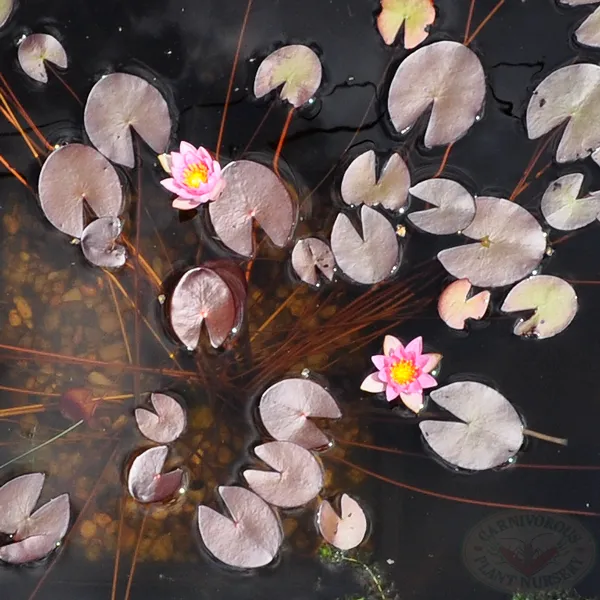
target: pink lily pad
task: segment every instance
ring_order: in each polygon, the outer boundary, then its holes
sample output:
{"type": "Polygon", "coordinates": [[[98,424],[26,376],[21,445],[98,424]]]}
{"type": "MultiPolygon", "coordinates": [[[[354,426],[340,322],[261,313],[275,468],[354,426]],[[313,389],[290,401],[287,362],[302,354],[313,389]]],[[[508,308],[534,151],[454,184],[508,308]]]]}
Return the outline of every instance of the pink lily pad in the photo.
{"type": "Polygon", "coordinates": [[[129,471],[128,480],[128,489],[131,496],[139,502],[146,503],[161,502],[173,497],[183,484],[183,471],[179,468],[164,474],[162,470],[166,461],[168,450],[167,446],[158,446],[145,451],[135,458],[129,471]]]}
{"type": "Polygon", "coordinates": [[[167,444],[172,442],[180,437],[185,428],[186,422],[186,415],[180,403],[172,397],[166,394],[158,393],[152,393],[150,399],[155,412],[142,408],[135,409],[135,418],[139,429],[144,436],[154,442],[161,444],[167,444]]]}
{"type": "Polygon", "coordinates": [[[435,402],[458,418],[463,422],[436,421],[428,420],[420,423],[420,428],[430,448],[449,464],[460,468],[477,471],[493,468],[504,464],[518,452],[523,443],[523,424],[517,412],[507,399],[495,390],[481,383],[470,381],[462,381],[434,390],[430,395],[435,402]]]}
{"type": "Polygon", "coordinates": [[[473,124],[482,110],[485,97],[485,76],[479,59],[467,46],[451,41],[440,41],[421,48],[408,56],[400,65],[392,81],[388,99],[388,108],[392,123],[398,132],[403,132],[414,125],[418,118],[432,106],[431,114],[424,139],[425,146],[430,148],[455,142],[465,134],[473,124]]]}
{"type": "Polygon", "coordinates": [[[310,285],[319,287],[319,272],[330,281],[332,281],[335,273],[335,259],[331,250],[327,244],[318,238],[306,238],[298,241],[294,247],[291,258],[292,266],[295,272],[301,280],[310,285]]]}
{"type": "Polygon", "coordinates": [[[338,214],[331,233],[331,248],[339,268],[350,278],[359,283],[366,284],[378,283],[390,277],[400,263],[400,253],[396,233],[392,225],[382,214],[364,204],[360,212],[362,227],[362,237],[356,230],[348,217],[342,213],[338,214]]]}
{"type": "Polygon", "coordinates": [[[540,339],[552,337],[566,329],[575,317],[578,309],[578,303],[575,291],[569,283],[557,277],[546,275],[537,275],[529,278],[519,283],[510,291],[501,308],[502,312],[535,311],[530,318],[518,320],[513,331],[515,335],[530,336],[540,339]]]}
{"type": "Polygon", "coordinates": [[[44,484],[45,476],[41,473],[33,473],[17,477],[9,481],[0,488],[0,506],[3,508],[0,511],[0,532],[10,535],[14,535],[17,531],[30,515],[38,501],[44,484]]]}
{"type": "Polygon", "coordinates": [[[257,98],[261,98],[275,89],[283,85],[281,92],[281,98],[298,108],[307,103],[314,95],[320,86],[322,78],[322,66],[319,58],[313,50],[303,45],[290,45],[281,48],[270,54],[261,64],[257,72],[254,85],[254,93],[257,98]]]}
{"type": "Polygon", "coordinates": [[[330,503],[325,500],[320,506],[317,518],[318,526],[322,536],[331,545],[343,551],[350,550],[359,546],[365,538],[367,530],[367,519],[364,511],[358,502],[346,494],[343,494],[340,501],[340,515],[338,515],[330,503]]]}
{"type": "Polygon", "coordinates": [[[542,197],[541,206],[542,213],[547,223],[555,229],[571,231],[581,228],[595,221],[600,213],[600,192],[594,192],[583,198],[578,198],[584,179],[584,175],[580,173],[573,173],[561,177],[550,184],[542,197]]]}
{"type": "Polygon", "coordinates": [[[89,262],[97,266],[107,268],[116,269],[125,265],[127,258],[126,248],[116,242],[122,231],[122,224],[120,219],[116,217],[104,217],[91,222],[84,230],[81,237],[81,246],[83,254],[89,262]]]}
{"type": "Polygon", "coordinates": [[[365,204],[369,206],[381,205],[385,208],[391,210],[399,210],[406,204],[410,185],[410,173],[402,157],[397,153],[393,153],[382,168],[379,178],[377,178],[376,166],[376,154],[372,149],[361,154],[353,160],[344,174],[341,186],[341,196],[345,203],[351,206],[365,204]]]}
{"type": "Polygon", "coordinates": [[[172,124],[166,100],[158,90],[147,81],[139,77],[124,73],[113,73],[102,78],[95,84],[90,93],[85,107],[84,118],[85,129],[91,141],[98,150],[113,162],[133,168],[135,160],[131,128],[158,154],[166,152],[171,132],[172,124]]]}
{"type": "Polygon", "coordinates": [[[21,67],[26,74],[36,81],[43,83],[48,83],[48,76],[45,64],[46,61],[51,63],[62,69],[66,69],[68,65],[68,61],[66,53],[61,43],[54,37],[48,34],[39,33],[27,36],[19,45],[18,50],[18,60],[21,67]]]}
{"type": "Polygon", "coordinates": [[[439,178],[424,180],[409,190],[412,195],[436,207],[434,208],[411,213],[407,217],[415,226],[424,231],[437,235],[454,234],[461,231],[470,225],[475,216],[475,201],[472,195],[460,184],[452,180],[439,178]]]}
{"type": "Polygon", "coordinates": [[[279,247],[285,246],[293,231],[296,219],[296,209],[287,188],[278,176],[269,168],[257,162],[246,160],[231,162],[223,168],[222,175],[226,185],[218,200],[209,204],[209,215],[216,234],[225,246],[241,255],[251,257],[254,251],[252,235],[253,221],[257,222],[274,244],[279,247]]]}
{"type": "Polygon", "coordinates": [[[489,197],[479,197],[475,200],[476,206],[476,214],[474,220],[462,233],[467,237],[478,241],[477,243],[460,246],[441,251],[438,255],[439,261],[450,274],[459,279],[468,279],[472,285],[480,287],[498,287],[513,283],[529,275],[539,264],[545,252],[547,243],[541,227],[534,217],[525,209],[515,203],[504,199],[489,197]]]}
{"type": "Polygon", "coordinates": [[[247,291],[247,282],[245,273],[238,265],[231,261],[225,260],[206,262],[205,267],[213,271],[222,278],[228,286],[232,294],[234,301],[236,315],[234,329],[240,329],[246,311],[247,291]]]}
{"type": "Polygon", "coordinates": [[[3,27],[8,21],[13,11],[15,0],[0,0],[0,27],[3,27]]]}
{"type": "Polygon", "coordinates": [[[279,441],[289,441],[308,449],[322,448],[330,444],[330,439],[309,419],[316,418],[338,419],[342,416],[340,410],[334,399],[327,390],[317,383],[308,379],[291,378],[280,381],[269,388],[262,395],[259,405],[259,411],[261,419],[268,433],[275,439],[279,441]]]}
{"type": "Polygon", "coordinates": [[[230,566],[245,569],[262,567],[272,562],[278,552],[283,540],[283,531],[278,517],[268,504],[253,492],[239,486],[220,486],[218,490],[231,517],[227,517],[204,505],[198,506],[198,526],[203,543],[211,554],[220,561],[230,566]]]}
{"type": "Polygon", "coordinates": [[[438,312],[441,319],[450,327],[454,329],[461,330],[465,329],[465,323],[467,319],[471,319],[480,320],[485,314],[488,308],[491,296],[490,292],[485,290],[473,296],[469,297],[472,289],[471,282],[467,279],[461,279],[454,282],[447,286],[440,296],[438,303],[438,312]]]}
{"type": "Polygon", "coordinates": [[[118,217],[123,208],[123,193],[118,174],[104,156],[92,148],[79,144],[70,144],[54,151],[43,164],[39,179],[39,196],[42,210],[52,225],[64,233],[80,239],[86,226],[84,202],[97,217],[118,217]]]}
{"type": "MultiPolygon", "coordinates": [[[[593,47],[600,47],[600,8],[598,8],[588,16],[575,32],[575,37],[578,42],[583,45],[593,47]]],[[[559,0],[563,4],[574,6],[593,4],[597,4],[599,0],[559,0]]]]}
{"type": "Polygon", "coordinates": [[[206,326],[210,341],[214,348],[220,347],[232,333],[236,319],[236,306],[232,291],[222,277],[210,269],[199,267],[187,271],[178,282],[171,297],[169,317],[172,328],[179,339],[190,351],[196,349],[199,343],[203,325],[206,326]]]}
{"type": "Polygon", "coordinates": [[[244,471],[243,475],[251,489],[271,505],[286,508],[294,508],[308,503],[318,495],[323,486],[323,474],[321,466],[311,452],[296,444],[289,442],[274,441],[255,447],[255,455],[275,471],[268,471],[248,469],[244,471]]]}
{"type": "Polygon", "coordinates": [[[68,529],[70,517],[69,494],[64,494],[51,500],[36,511],[33,514],[23,521],[15,535],[15,541],[24,540],[31,537],[38,536],[48,536],[54,539],[53,546],[65,536],[68,529]]]}
{"type": "Polygon", "coordinates": [[[436,10],[432,0],[381,0],[382,9],[377,19],[377,27],[385,43],[389,45],[394,43],[402,26],[404,25],[404,46],[408,49],[414,48],[428,37],[429,27],[435,20],[436,10]]]}

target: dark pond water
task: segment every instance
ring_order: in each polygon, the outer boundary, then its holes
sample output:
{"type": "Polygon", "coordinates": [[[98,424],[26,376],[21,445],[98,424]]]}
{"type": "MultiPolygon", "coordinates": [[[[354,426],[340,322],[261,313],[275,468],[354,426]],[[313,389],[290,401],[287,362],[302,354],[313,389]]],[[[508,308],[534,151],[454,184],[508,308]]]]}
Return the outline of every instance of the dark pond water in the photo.
{"type": "MultiPolygon", "coordinates": [[[[222,254],[196,219],[181,219],[158,186],[161,172],[149,150],[142,151],[143,166],[123,175],[130,191],[127,236],[140,235],[140,252],[148,262],[136,295],[133,271],[118,272],[116,282],[85,263],[80,252],[46,222],[34,196],[3,171],[0,186],[0,385],[10,389],[0,391],[0,464],[70,427],[57,408],[59,396],[71,388],[85,388],[101,401],[92,427],[86,425],[0,472],[0,483],[27,471],[47,472],[44,498],[70,492],[75,523],[62,548],[40,566],[0,569],[0,596],[11,600],[208,599],[212,600],[381,598],[412,600],[509,598],[511,582],[500,574],[511,563],[530,585],[546,589],[565,584],[588,596],[600,591],[594,547],[600,536],[600,519],[538,512],[527,506],[600,513],[599,471],[569,468],[600,465],[598,371],[600,351],[598,228],[595,223],[557,245],[542,270],[576,282],[580,308],[572,325],[559,336],[538,342],[512,336],[512,322],[497,311],[467,334],[454,334],[438,319],[434,303],[447,277],[433,257],[449,241],[408,230],[405,260],[395,280],[378,291],[377,302],[411,290],[414,296],[391,313],[367,320],[359,309],[341,322],[336,313],[368,290],[341,282],[317,293],[298,286],[289,275],[288,253],[263,245],[251,272],[247,330],[228,352],[183,353],[168,334],[150,271],[168,286],[182,269],[222,254]],[[406,451],[402,456],[340,443],[322,458],[327,472],[326,496],[348,490],[367,507],[372,528],[361,559],[381,582],[379,591],[367,569],[347,561],[332,565],[319,558],[313,506],[283,515],[287,541],[275,565],[243,575],[214,564],[195,538],[194,507],[202,501],[215,506],[215,486],[235,482],[260,436],[254,417],[257,396],[280,377],[305,370],[329,384],[345,415],[331,430],[337,439],[406,451]],[[358,390],[385,330],[407,340],[422,334],[428,349],[444,354],[440,383],[471,375],[500,389],[519,409],[530,428],[569,439],[567,448],[531,440],[519,455],[516,467],[473,475],[458,474],[440,464],[425,451],[415,419],[404,418],[358,390]],[[190,489],[176,505],[155,508],[144,520],[144,510],[127,497],[122,473],[133,452],[145,446],[131,415],[141,393],[160,389],[177,392],[188,409],[189,428],[174,448],[173,460],[189,469],[190,489]],[[537,524],[536,531],[520,522],[510,528],[506,508],[489,504],[514,505],[537,524]],[[555,553],[541,558],[548,529],[567,529],[555,553]],[[490,540],[490,527],[504,531],[505,547],[490,540]],[[291,352],[277,352],[292,337],[291,352]],[[558,579],[536,577],[552,571],[558,579]]],[[[101,75],[116,69],[155,77],[178,119],[177,138],[215,149],[246,2],[239,0],[107,0],[100,2],[22,0],[0,36],[0,70],[34,122],[52,144],[83,139],[81,100],[101,75]],[[71,64],[61,76],[73,94],[53,75],[46,87],[27,82],[16,64],[15,41],[30,31],[53,33],[64,43],[71,64]]],[[[305,203],[299,233],[328,234],[339,205],[334,190],[343,154],[361,144],[402,152],[416,181],[434,176],[445,149],[424,150],[420,125],[404,139],[392,135],[385,116],[385,90],[405,50],[385,48],[374,28],[374,0],[253,0],[225,124],[222,152],[229,160],[251,153],[268,161],[275,151],[288,110],[285,105],[256,101],[249,92],[259,60],[280,43],[304,42],[319,50],[326,80],[311,111],[293,119],[283,152],[284,170],[305,203]]],[[[551,0],[507,0],[472,43],[486,71],[488,90],[484,116],[452,150],[445,172],[479,195],[509,196],[538,146],[527,139],[522,117],[532,90],[548,73],[574,60],[598,61],[599,53],[575,47],[570,38],[589,8],[561,9],[551,0]]],[[[40,167],[10,123],[0,120],[0,152],[35,188],[40,167]]],[[[463,39],[470,2],[437,1],[438,15],[429,40],[463,39]]],[[[540,196],[550,181],[576,167],[551,165],[518,198],[538,217],[540,196]]],[[[496,5],[495,0],[476,0],[472,31],[496,5]]],[[[595,164],[577,164],[592,191],[600,186],[595,164]]],[[[551,145],[533,173],[552,160],[551,145]]],[[[506,291],[493,295],[496,308],[506,291]]]]}

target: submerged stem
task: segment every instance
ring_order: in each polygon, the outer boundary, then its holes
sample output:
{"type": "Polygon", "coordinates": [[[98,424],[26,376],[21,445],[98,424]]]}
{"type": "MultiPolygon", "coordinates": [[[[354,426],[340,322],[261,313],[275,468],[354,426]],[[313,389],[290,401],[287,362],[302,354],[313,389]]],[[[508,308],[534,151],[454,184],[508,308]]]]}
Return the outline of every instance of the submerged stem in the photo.
{"type": "Polygon", "coordinates": [[[523,431],[524,434],[541,440],[560,445],[565,446],[569,445],[567,439],[551,436],[532,430],[525,428],[523,431]]]}
{"type": "Polygon", "coordinates": [[[368,565],[356,559],[349,557],[344,556],[342,560],[355,564],[359,565],[361,567],[367,572],[376,588],[382,600],[387,600],[385,593],[379,581],[379,579],[368,565]]]}

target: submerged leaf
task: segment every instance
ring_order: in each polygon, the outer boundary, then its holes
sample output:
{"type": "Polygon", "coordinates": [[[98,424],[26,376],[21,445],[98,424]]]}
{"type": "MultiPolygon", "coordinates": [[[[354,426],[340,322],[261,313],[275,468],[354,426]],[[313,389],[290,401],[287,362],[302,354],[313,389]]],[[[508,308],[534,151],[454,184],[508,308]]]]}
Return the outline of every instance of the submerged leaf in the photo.
{"type": "Polygon", "coordinates": [[[0,488],[0,532],[10,535],[15,534],[17,531],[30,515],[34,508],[40,496],[43,486],[45,478],[44,474],[40,473],[24,474],[9,481],[0,488]]]}
{"type": "Polygon", "coordinates": [[[470,470],[484,470],[499,466],[505,463],[517,453],[523,442],[523,425],[517,412],[507,399],[495,390],[483,384],[471,381],[464,381],[454,383],[433,391],[430,396],[439,406],[445,409],[463,422],[436,421],[428,420],[420,423],[420,428],[428,444],[440,457],[453,466],[470,470]]]}
{"type": "Polygon", "coordinates": [[[326,447],[330,442],[327,436],[309,419],[318,418],[337,419],[341,417],[341,413],[334,399],[327,390],[317,383],[308,379],[290,378],[278,382],[266,390],[262,396],[259,405],[259,411],[261,419],[268,433],[275,439],[279,441],[289,441],[309,449],[326,447]]]}
{"type": "Polygon", "coordinates": [[[479,197],[475,200],[476,206],[476,214],[474,220],[463,232],[465,236],[478,241],[477,243],[460,246],[441,251],[438,255],[439,261],[450,274],[459,279],[467,279],[474,285],[480,287],[497,287],[514,283],[531,273],[540,263],[546,248],[546,239],[539,224],[529,212],[517,204],[504,199],[489,197],[479,197]]]}
{"type": "Polygon", "coordinates": [[[68,61],[66,53],[61,43],[54,37],[48,34],[39,33],[27,36],[19,45],[18,50],[18,60],[21,67],[26,74],[33,79],[42,83],[47,83],[48,77],[45,62],[47,61],[65,70],[68,65],[68,61]]]}
{"type": "Polygon", "coordinates": [[[275,506],[286,508],[292,508],[304,505],[314,499],[319,493],[323,486],[323,474],[320,464],[310,451],[296,444],[289,442],[274,441],[266,443],[255,448],[256,455],[275,471],[268,471],[248,469],[243,472],[243,476],[247,481],[250,488],[267,502],[275,506]]]}
{"type": "Polygon", "coordinates": [[[410,173],[404,161],[398,153],[393,153],[382,168],[379,180],[377,180],[376,165],[376,156],[374,150],[370,150],[361,154],[353,160],[344,174],[341,186],[341,195],[345,203],[349,205],[357,205],[365,204],[369,206],[375,206],[381,204],[385,209],[398,210],[406,204],[410,185],[410,173]]]}
{"type": "Polygon", "coordinates": [[[469,298],[472,287],[468,279],[461,279],[454,282],[447,286],[440,296],[438,303],[438,312],[441,319],[450,327],[454,329],[461,330],[465,329],[465,321],[468,319],[480,320],[485,314],[488,307],[491,295],[489,291],[483,291],[469,298]]]}
{"type": "Polygon", "coordinates": [[[273,561],[283,541],[283,533],[280,521],[275,512],[256,494],[244,488],[236,486],[222,486],[217,489],[231,517],[227,517],[204,505],[198,506],[198,526],[202,540],[208,550],[215,558],[228,565],[239,568],[256,568],[264,566],[273,561]]]}
{"type": "Polygon", "coordinates": [[[482,109],[485,97],[485,78],[482,66],[477,56],[464,45],[450,41],[441,41],[422,47],[409,56],[400,64],[391,84],[388,100],[388,108],[392,123],[397,131],[402,132],[413,126],[419,117],[432,105],[431,114],[424,139],[427,148],[453,143],[463,136],[473,124],[482,109]]]}
{"type": "Polygon", "coordinates": [[[172,497],[183,484],[183,470],[177,469],[164,474],[162,470],[166,461],[168,450],[167,446],[159,446],[147,450],[135,458],[131,466],[128,477],[128,489],[131,496],[141,503],[161,502],[172,497]]]}
{"type": "Polygon", "coordinates": [[[100,402],[94,400],[93,394],[91,390],[86,388],[71,388],[62,394],[59,400],[59,406],[62,416],[75,422],[82,420],[89,423],[92,419],[100,402]]]}
{"type": "Polygon", "coordinates": [[[158,154],[166,151],[170,137],[172,125],[167,102],[160,92],[147,81],[139,77],[124,73],[113,73],[102,78],[95,84],[90,93],[85,107],[84,118],[86,132],[96,148],[112,161],[133,169],[135,160],[131,128],[158,154]]]}
{"type": "Polygon", "coordinates": [[[583,198],[578,198],[584,179],[584,175],[580,173],[574,173],[563,176],[551,183],[544,194],[541,203],[542,214],[549,225],[556,229],[569,231],[578,229],[592,223],[600,213],[600,192],[594,192],[583,198]]]}
{"type": "Polygon", "coordinates": [[[168,395],[160,393],[153,393],[150,397],[151,402],[156,414],[144,408],[139,408],[135,410],[135,416],[136,422],[142,434],[147,438],[156,443],[165,444],[171,443],[180,437],[186,425],[186,415],[180,403],[172,397],[168,395]]]}
{"type": "Polygon", "coordinates": [[[361,209],[362,237],[356,230],[347,216],[342,213],[338,214],[331,233],[331,247],[339,268],[349,277],[358,283],[367,284],[377,283],[390,277],[400,262],[399,249],[396,233],[392,225],[382,214],[364,204],[361,209]]]}
{"type": "Polygon", "coordinates": [[[319,509],[317,520],[319,529],[326,542],[343,551],[350,550],[360,545],[365,537],[367,529],[367,520],[364,511],[358,502],[346,494],[343,494],[340,501],[340,517],[327,500],[323,501],[319,509]]]}
{"type": "Polygon", "coordinates": [[[100,267],[116,269],[125,265],[127,258],[127,253],[125,247],[115,242],[122,232],[122,224],[119,218],[115,217],[104,217],[91,222],[84,230],[81,237],[81,246],[83,254],[90,263],[100,267]]]}
{"type": "Polygon", "coordinates": [[[294,247],[291,258],[293,269],[301,280],[313,286],[319,286],[319,272],[323,274],[329,281],[332,281],[335,273],[335,260],[332,251],[326,243],[317,238],[306,238],[298,241],[294,247]]]}
{"type": "Polygon", "coordinates": [[[418,45],[427,38],[430,25],[435,21],[436,11],[432,0],[381,0],[382,9],[377,19],[377,27],[384,41],[388,45],[393,44],[402,25],[404,25],[404,48],[410,49],[418,45]]]}
{"type": "Polygon", "coordinates": [[[465,229],[473,220],[475,216],[475,201],[469,192],[460,184],[452,180],[437,178],[423,181],[411,188],[410,193],[421,200],[438,207],[411,213],[408,218],[413,224],[422,230],[436,235],[453,234],[465,229]]]}
{"type": "Polygon", "coordinates": [[[321,84],[322,76],[322,66],[319,58],[313,50],[303,45],[291,45],[280,48],[269,55],[261,64],[257,72],[254,85],[254,93],[257,98],[261,98],[273,90],[283,85],[281,92],[281,98],[288,101],[293,106],[297,108],[308,102],[314,95],[321,84]]]}
{"type": "Polygon", "coordinates": [[[513,312],[534,310],[534,315],[527,319],[520,319],[515,326],[513,331],[515,335],[530,336],[540,339],[549,338],[561,332],[569,326],[577,313],[578,303],[576,294],[572,286],[565,281],[557,277],[546,275],[538,275],[527,279],[521,282],[510,291],[501,308],[502,312],[513,312]]]}
{"type": "Polygon", "coordinates": [[[174,290],[170,300],[169,319],[174,332],[182,343],[190,350],[194,350],[199,344],[203,324],[205,324],[212,346],[216,348],[220,347],[232,332],[236,319],[236,306],[232,291],[222,277],[212,270],[204,267],[198,267],[188,271],[181,277],[174,290]]]}
{"type": "Polygon", "coordinates": [[[283,247],[288,241],[295,226],[296,212],[290,194],[281,180],[271,169],[257,162],[246,160],[231,162],[223,169],[222,174],[226,186],[218,200],[209,204],[209,215],[215,232],[223,244],[235,252],[249,258],[254,252],[252,231],[254,219],[276,246],[283,247]]]}
{"type": "Polygon", "coordinates": [[[121,213],[123,206],[123,195],[122,188],[117,172],[104,156],[92,148],[79,144],[69,144],[53,152],[44,163],[39,178],[39,194],[42,210],[52,225],[64,233],[78,238],[82,236],[86,223],[84,203],[99,217],[116,217],[121,213]]]}

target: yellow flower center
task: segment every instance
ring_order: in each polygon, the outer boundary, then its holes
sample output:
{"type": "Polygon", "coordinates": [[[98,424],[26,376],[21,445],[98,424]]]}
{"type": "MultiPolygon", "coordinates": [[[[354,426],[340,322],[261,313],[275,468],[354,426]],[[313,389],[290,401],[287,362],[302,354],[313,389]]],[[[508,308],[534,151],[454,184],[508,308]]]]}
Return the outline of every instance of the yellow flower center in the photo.
{"type": "Polygon", "coordinates": [[[409,360],[401,360],[391,367],[391,377],[393,381],[399,385],[406,385],[411,383],[416,380],[417,372],[417,368],[413,361],[409,360]]]}
{"type": "Polygon", "coordinates": [[[208,167],[202,163],[195,163],[185,169],[183,177],[184,182],[188,187],[196,189],[200,187],[201,184],[207,183],[208,179],[208,167]]]}

